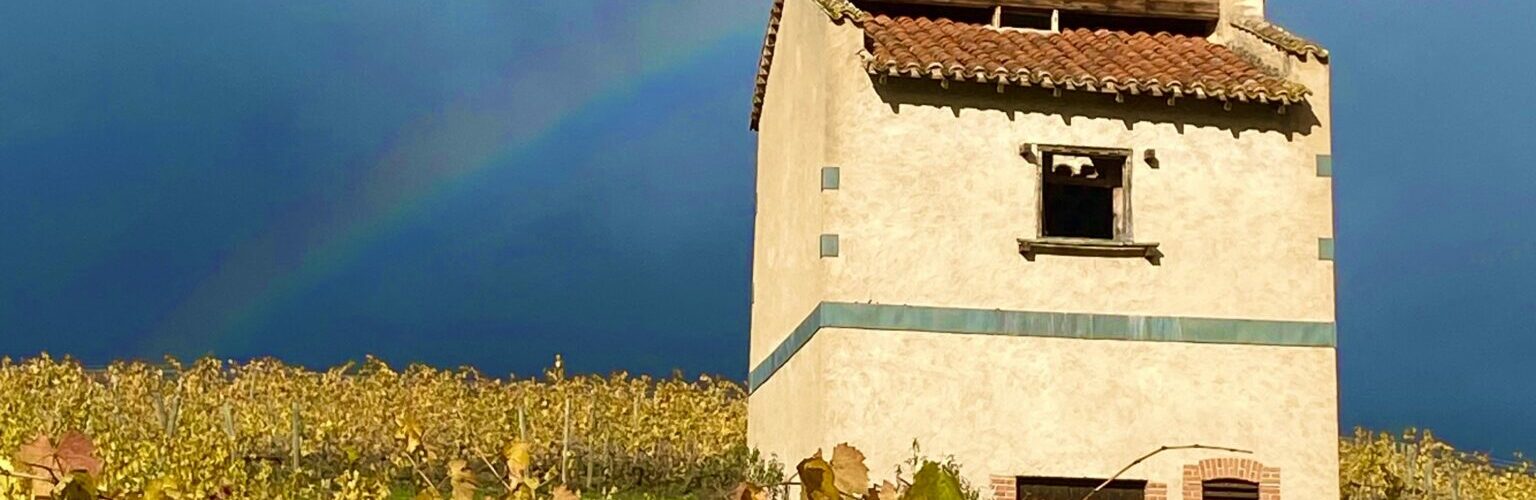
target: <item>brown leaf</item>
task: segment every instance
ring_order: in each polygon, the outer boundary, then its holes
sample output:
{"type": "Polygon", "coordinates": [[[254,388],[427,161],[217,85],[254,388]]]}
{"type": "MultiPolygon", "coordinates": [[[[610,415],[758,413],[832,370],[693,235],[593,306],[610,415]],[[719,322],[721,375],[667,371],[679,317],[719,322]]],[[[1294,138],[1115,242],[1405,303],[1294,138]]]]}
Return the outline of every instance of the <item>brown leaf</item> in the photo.
{"type": "Polygon", "coordinates": [[[60,464],[64,473],[83,471],[93,478],[99,477],[102,469],[102,461],[94,456],[94,446],[89,437],[79,432],[68,432],[60,439],[56,453],[56,457],[60,464]]]}
{"type": "Polygon", "coordinates": [[[25,466],[39,466],[54,470],[57,466],[52,459],[55,450],[48,438],[43,435],[38,435],[33,441],[22,445],[16,455],[16,461],[25,466]]]}
{"type": "Polygon", "coordinates": [[[36,498],[45,498],[51,495],[54,484],[59,475],[53,471],[57,470],[57,465],[51,458],[52,448],[46,437],[39,435],[35,441],[22,445],[16,457],[19,466],[35,478],[54,478],[49,480],[35,479],[30,479],[32,496],[36,498]]]}
{"type": "Polygon", "coordinates": [[[553,500],[582,500],[578,492],[574,492],[566,487],[565,485],[558,485],[553,489],[552,494],[553,500]]]}
{"type": "Polygon", "coordinates": [[[866,500],[898,500],[900,497],[900,492],[896,485],[888,480],[877,486],[871,486],[865,496],[866,500]]]}
{"type": "Polygon", "coordinates": [[[846,443],[841,443],[834,448],[832,460],[830,464],[835,474],[836,488],[840,491],[849,495],[856,496],[866,491],[871,484],[868,476],[869,470],[865,463],[865,457],[860,451],[846,443]]]}
{"type": "Polygon", "coordinates": [[[99,475],[102,466],[101,461],[93,456],[94,450],[89,438],[77,432],[71,432],[64,436],[57,447],[44,435],[40,435],[32,441],[21,446],[16,457],[18,462],[29,469],[30,474],[47,480],[31,479],[33,495],[37,497],[52,497],[70,483],[76,472],[84,472],[86,481],[99,475]]]}

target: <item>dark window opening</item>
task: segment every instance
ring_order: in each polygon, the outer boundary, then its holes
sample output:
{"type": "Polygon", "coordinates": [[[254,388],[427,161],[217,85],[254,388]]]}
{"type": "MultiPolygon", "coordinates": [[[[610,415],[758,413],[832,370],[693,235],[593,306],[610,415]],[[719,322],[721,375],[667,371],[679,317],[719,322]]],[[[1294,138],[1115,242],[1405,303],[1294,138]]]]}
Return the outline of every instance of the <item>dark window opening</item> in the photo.
{"type": "Polygon", "coordinates": [[[1257,483],[1233,479],[1216,479],[1202,481],[1202,498],[1206,500],[1259,500],[1259,487],[1257,483]]]}
{"type": "MultiPolygon", "coordinates": [[[[1018,477],[1017,482],[1017,500],[1080,500],[1099,486],[1104,483],[1104,479],[1041,477],[1018,477]]],[[[1114,480],[1096,493],[1093,498],[1104,500],[1143,500],[1145,495],[1146,481],[1138,480],[1114,480]]]]}
{"type": "Polygon", "coordinates": [[[939,19],[948,19],[955,22],[987,25],[992,23],[994,9],[990,7],[966,7],[903,3],[875,2],[858,2],[858,7],[872,15],[886,15],[892,17],[905,17],[939,19]]]}
{"type": "Polygon", "coordinates": [[[1116,16],[1064,10],[1059,13],[1060,30],[1087,29],[1091,30],[1106,29],[1114,31],[1141,32],[1152,34],[1165,32],[1172,34],[1199,37],[1205,37],[1214,32],[1215,24],[1207,20],[1149,17],[1116,16]]]}
{"type": "Polygon", "coordinates": [[[1047,152],[1043,154],[1044,169],[1041,190],[1041,222],[1044,237],[1120,240],[1125,239],[1125,190],[1124,175],[1125,157],[1071,155],[1047,152]]]}
{"type": "Polygon", "coordinates": [[[1002,7],[999,22],[1000,27],[1022,28],[1044,30],[1053,30],[1053,11],[1045,9],[1030,9],[1002,7]]]}

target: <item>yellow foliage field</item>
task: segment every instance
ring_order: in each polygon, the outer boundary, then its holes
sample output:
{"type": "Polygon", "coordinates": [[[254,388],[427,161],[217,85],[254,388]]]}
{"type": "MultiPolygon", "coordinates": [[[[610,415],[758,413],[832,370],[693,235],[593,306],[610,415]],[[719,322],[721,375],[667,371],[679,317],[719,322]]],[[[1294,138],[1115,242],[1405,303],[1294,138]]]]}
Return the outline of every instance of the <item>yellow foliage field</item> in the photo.
{"type": "MultiPolygon", "coordinates": [[[[266,359],[243,364],[206,359],[184,366],[170,359],[165,366],[117,362],[104,370],[88,371],[76,362],[43,357],[18,362],[0,361],[0,455],[11,454],[40,434],[55,437],[74,430],[89,436],[104,466],[96,487],[117,498],[161,491],[174,498],[370,498],[401,491],[450,490],[453,474],[493,491],[506,482],[509,448],[522,442],[538,480],[580,488],[617,490],[660,484],[685,489],[727,488],[750,459],[745,449],[745,396],[740,385],[730,381],[665,379],[626,375],[566,377],[557,367],[536,378],[510,380],[483,376],[472,369],[441,370],[415,365],[398,371],[377,360],[317,372],[266,359]],[[468,470],[449,470],[461,460],[468,470]]],[[[12,493],[23,488],[12,478],[12,493]]]]}
{"type": "MultiPolygon", "coordinates": [[[[63,487],[72,481],[107,498],[517,498],[562,496],[637,498],[645,495],[714,497],[745,479],[769,485],[783,474],[745,447],[746,395],[739,382],[715,379],[655,378],[618,373],[607,376],[566,376],[559,363],[536,378],[489,378],[472,369],[444,370],[415,365],[398,370],[374,359],[318,372],[268,359],[236,364],[207,358],[185,365],[171,359],[160,365],[120,362],[100,370],[46,356],[20,361],[0,360],[0,498],[25,498],[39,485],[28,478],[47,474],[17,456],[45,456],[83,434],[90,449],[72,452],[93,471],[57,479],[55,497],[67,498],[63,487]]],[[[1392,435],[1359,430],[1340,441],[1342,497],[1349,499],[1536,499],[1536,479],[1528,462],[1510,463],[1458,452],[1425,431],[1392,435]]]]}

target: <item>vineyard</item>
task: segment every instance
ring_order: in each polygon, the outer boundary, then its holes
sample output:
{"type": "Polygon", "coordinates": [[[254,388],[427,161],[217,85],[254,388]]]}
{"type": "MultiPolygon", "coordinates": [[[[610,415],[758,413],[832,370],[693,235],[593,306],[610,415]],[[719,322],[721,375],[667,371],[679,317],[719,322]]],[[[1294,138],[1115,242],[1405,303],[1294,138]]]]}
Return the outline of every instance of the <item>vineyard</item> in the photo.
{"type": "MultiPolygon", "coordinates": [[[[73,362],[42,357],[18,363],[0,361],[0,455],[8,455],[34,442],[38,435],[58,438],[75,431],[88,437],[101,464],[91,486],[111,498],[367,498],[475,491],[501,498],[519,488],[543,496],[564,489],[619,494],[636,490],[659,494],[725,490],[754,462],[745,448],[745,397],[739,384],[718,380],[655,379],[625,375],[566,377],[558,365],[538,378],[509,380],[485,377],[471,369],[448,371],[415,366],[398,371],[374,359],[317,373],[267,359],[238,365],[207,359],[183,366],[173,360],[160,367],[122,362],[93,372],[73,362]]],[[[0,486],[14,496],[26,487],[16,473],[25,467],[11,459],[0,486]]]]}
{"type": "MultiPolygon", "coordinates": [[[[754,454],[745,444],[745,392],[735,381],[634,376],[567,376],[559,363],[536,378],[488,378],[472,369],[442,370],[416,365],[397,370],[375,359],[317,372],[266,359],[240,364],[207,359],[188,364],[117,363],[99,371],[45,356],[24,361],[0,360],[0,498],[335,498],[559,498],[718,498],[730,491],[738,498],[768,498],[786,481],[831,483],[833,468],[847,469],[857,451],[839,445],[829,462],[815,456],[788,468],[754,454]]],[[[1512,464],[1458,452],[1428,433],[1378,434],[1361,431],[1341,441],[1343,497],[1376,500],[1416,498],[1497,499],[1536,498],[1536,479],[1528,462],[1512,464]]],[[[827,487],[831,498],[929,498],[923,491],[948,491],[975,499],[974,490],[955,481],[957,465],[913,457],[911,481],[900,479],[864,491],[868,478],[827,487]]]]}

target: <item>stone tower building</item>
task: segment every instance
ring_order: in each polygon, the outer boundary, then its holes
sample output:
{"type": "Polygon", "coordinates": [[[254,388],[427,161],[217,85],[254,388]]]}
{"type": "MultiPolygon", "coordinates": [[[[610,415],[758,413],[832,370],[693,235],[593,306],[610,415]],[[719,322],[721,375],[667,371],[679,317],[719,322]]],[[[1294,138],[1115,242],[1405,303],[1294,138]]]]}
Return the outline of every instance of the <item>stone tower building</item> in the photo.
{"type": "Polygon", "coordinates": [[[913,439],[934,455],[954,455],[969,480],[997,499],[1077,497],[1144,454],[1165,446],[1208,445],[1159,453],[1127,470],[1097,498],[1321,499],[1338,497],[1337,411],[1328,51],[1265,20],[1263,0],[779,0],[773,5],[750,124],[759,134],[748,436],[752,444],[789,462],[844,441],[863,449],[878,477],[909,456],[913,439]]]}

